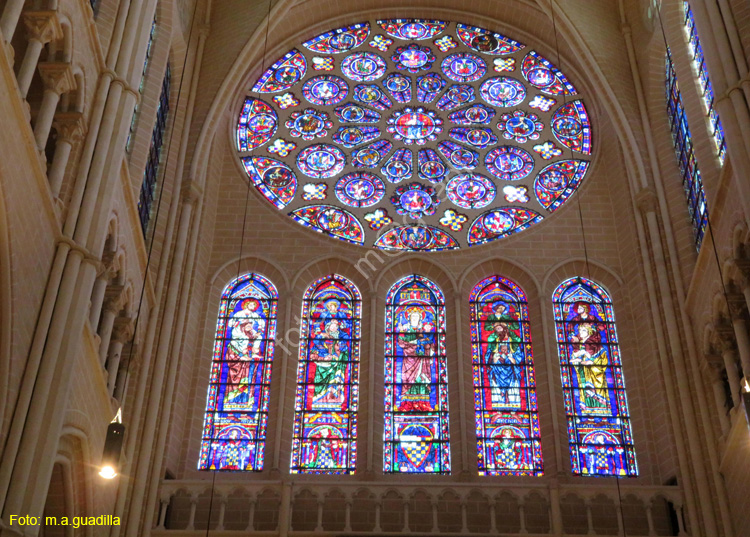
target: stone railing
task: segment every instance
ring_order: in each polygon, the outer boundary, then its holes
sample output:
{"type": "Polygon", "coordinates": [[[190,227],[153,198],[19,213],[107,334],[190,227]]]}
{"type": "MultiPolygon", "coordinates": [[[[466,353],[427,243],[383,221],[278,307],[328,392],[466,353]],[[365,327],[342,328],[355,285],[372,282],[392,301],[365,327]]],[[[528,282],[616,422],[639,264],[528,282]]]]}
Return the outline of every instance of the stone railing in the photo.
{"type": "Polygon", "coordinates": [[[325,480],[275,481],[249,481],[219,479],[212,491],[210,480],[185,481],[167,480],[162,483],[160,507],[152,535],[173,537],[204,535],[208,523],[213,537],[252,533],[263,536],[312,535],[376,535],[402,533],[421,535],[565,535],[572,534],[645,536],[664,535],[688,535],[683,524],[681,491],[678,487],[641,486],[623,483],[618,487],[614,480],[592,480],[592,484],[552,485],[552,481],[528,484],[466,483],[437,483],[418,478],[400,483],[368,482],[343,483],[326,477],[325,480]]]}

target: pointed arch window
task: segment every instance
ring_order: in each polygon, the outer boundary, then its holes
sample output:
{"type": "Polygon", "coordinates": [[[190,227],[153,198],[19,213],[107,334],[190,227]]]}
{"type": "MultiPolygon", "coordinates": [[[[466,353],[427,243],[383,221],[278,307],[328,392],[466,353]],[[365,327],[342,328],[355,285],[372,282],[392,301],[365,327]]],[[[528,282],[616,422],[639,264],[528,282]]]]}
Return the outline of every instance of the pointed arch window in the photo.
{"type": "Polygon", "coordinates": [[[613,308],[610,296],[599,284],[582,277],[565,280],[553,293],[553,304],[568,430],[572,469],[574,474],[589,476],[637,476],[638,472],[626,394],[613,308]]]}
{"type": "Polygon", "coordinates": [[[700,249],[707,223],[708,215],[708,209],[700,171],[696,162],[692,140],[671,56],[668,50],[666,58],[666,77],[667,109],[676,156],[680,167],[684,189],[687,199],[689,212],[694,230],[696,249],[700,249]]]}
{"type": "Polygon", "coordinates": [[[291,473],[340,474],[351,474],[355,473],[357,453],[356,449],[360,345],[361,333],[361,293],[349,279],[334,274],[314,282],[307,290],[303,298],[301,335],[294,417],[291,473]]]}
{"type": "Polygon", "coordinates": [[[449,438],[447,372],[445,344],[445,298],[439,287],[428,279],[418,275],[410,275],[396,282],[386,296],[385,373],[385,404],[384,471],[388,473],[424,473],[449,474],[451,465],[449,438]]]}
{"type": "Polygon", "coordinates": [[[276,287],[265,277],[255,273],[239,276],[226,287],[221,297],[214,347],[198,470],[234,470],[261,471],[263,467],[270,385],[276,327],[278,293],[276,287]]]}
{"type": "Polygon", "coordinates": [[[473,289],[470,296],[471,337],[479,475],[543,475],[543,467],[531,339],[529,324],[527,299],[522,289],[511,280],[495,275],[480,281],[473,289]]]}
{"type": "Polygon", "coordinates": [[[695,24],[693,13],[688,1],[683,0],[684,25],[693,66],[701,89],[701,95],[709,125],[709,129],[714,141],[719,160],[723,165],[726,154],[726,146],[722,124],[714,105],[714,94],[702,48],[695,24]]]}

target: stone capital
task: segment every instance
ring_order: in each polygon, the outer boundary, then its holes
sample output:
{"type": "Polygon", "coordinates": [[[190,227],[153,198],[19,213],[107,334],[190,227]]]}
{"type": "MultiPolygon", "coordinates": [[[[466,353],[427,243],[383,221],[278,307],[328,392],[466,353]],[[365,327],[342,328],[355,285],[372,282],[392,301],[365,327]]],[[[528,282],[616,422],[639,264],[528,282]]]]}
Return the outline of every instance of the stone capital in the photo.
{"type": "Polygon", "coordinates": [[[132,317],[128,316],[118,316],[115,320],[112,336],[112,341],[125,344],[133,337],[134,331],[134,322],[132,317]]]}
{"type": "Polygon", "coordinates": [[[38,69],[46,90],[47,89],[51,90],[59,95],[72,90],[76,88],[76,82],[72,71],[71,64],[67,62],[39,62],[38,69]]]}
{"type": "Polygon", "coordinates": [[[73,143],[77,142],[82,137],[83,131],[83,117],[81,112],[57,112],[54,117],[53,125],[58,134],[58,140],[73,143]]]}
{"type": "Polygon", "coordinates": [[[62,39],[63,35],[63,31],[56,11],[52,10],[46,11],[27,11],[23,13],[23,21],[26,28],[27,34],[29,40],[35,40],[45,44],[51,41],[62,39]]]}
{"type": "Polygon", "coordinates": [[[655,212],[657,205],[657,196],[651,187],[641,189],[636,195],[635,198],[636,205],[641,212],[644,213],[655,212]]]}
{"type": "Polygon", "coordinates": [[[747,304],[743,295],[735,293],[730,293],[727,300],[728,306],[733,320],[744,319],[744,316],[747,309],[747,304]]]}
{"type": "Polygon", "coordinates": [[[104,310],[116,313],[122,309],[122,303],[124,286],[115,284],[116,285],[109,285],[105,292],[104,310]]]}

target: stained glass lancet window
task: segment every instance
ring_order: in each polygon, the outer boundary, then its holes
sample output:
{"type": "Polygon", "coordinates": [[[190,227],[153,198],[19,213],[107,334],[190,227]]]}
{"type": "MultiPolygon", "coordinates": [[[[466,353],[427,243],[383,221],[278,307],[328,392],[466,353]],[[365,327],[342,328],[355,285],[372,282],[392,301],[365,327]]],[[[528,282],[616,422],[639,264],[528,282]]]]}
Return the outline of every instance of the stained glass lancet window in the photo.
{"type": "Polygon", "coordinates": [[[613,308],[610,296],[599,284],[582,277],[565,280],[553,293],[553,304],[568,430],[572,469],[574,474],[589,476],[637,476],[638,472],[632,434],[613,308]]]}
{"type": "Polygon", "coordinates": [[[543,475],[543,465],[537,409],[536,390],[527,300],[523,290],[510,280],[499,276],[491,276],[478,283],[470,294],[472,354],[479,475],[543,475]]]}
{"type": "Polygon", "coordinates": [[[714,107],[714,94],[707,68],[702,48],[695,24],[693,13],[688,1],[683,1],[683,6],[685,19],[684,24],[694,68],[696,72],[701,89],[703,102],[705,107],[710,126],[710,130],[716,145],[717,155],[722,164],[725,159],[726,147],[723,128],[717,112],[714,107]]]}
{"type": "Polygon", "coordinates": [[[214,347],[203,432],[198,468],[202,470],[236,470],[261,471],[263,467],[271,372],[276,326],[278,293],[274,285],[260,274],[250,273],[238,277],[225,288],[221,298],[214,347]]]}
{"type": "Polygon", "coordinates": [[[678,160],[682,176],[683,186],[687,199],[688,207],[694,230],[696,248],[700,249],[708,218],[708,210],[700,172],[696,161],[690,132],[675,72],[670,53],[667,51],[666,62],[666,81],[667,109],[676,156],[678,160]]]}
{"type": "Polygon", "coordinates": [[[355,285],[344,277],[334,274],[314,282],[307,290],[303,298],[301,335],[294,420],[291,473],[350,474],[355,473],[357,453],[356,448],[358,397],[359,355],[361,332],[361,294],[355,285]]]}
{"type": "Polygon", "coordinates": [[[411,275],[401,279],[391,287],[386,298],[385,371],[385,402],[384,469],[386,473],[427,473],[450,474],[450,458],[447,378],[445,340],[445,304],[443,292],[431,281],[419,275],[411,275]]]}

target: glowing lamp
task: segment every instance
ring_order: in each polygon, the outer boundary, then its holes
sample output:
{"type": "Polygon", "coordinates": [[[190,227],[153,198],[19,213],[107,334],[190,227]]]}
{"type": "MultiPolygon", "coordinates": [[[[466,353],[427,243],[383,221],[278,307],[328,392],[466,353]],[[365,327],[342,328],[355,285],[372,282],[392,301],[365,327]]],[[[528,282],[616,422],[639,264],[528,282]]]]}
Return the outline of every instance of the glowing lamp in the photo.
{"type": "Polygon", "coordinates": [[[125,427],[122,423],[111,422],[108,427],[102,458],[101,467],[99,475],[106,479],[112,479],[118,475],[119,466],[125,427]]]}

